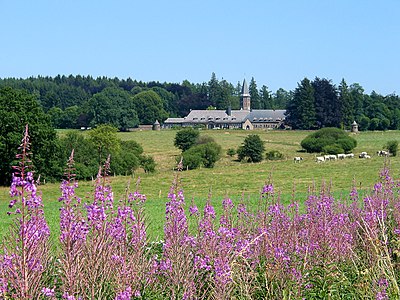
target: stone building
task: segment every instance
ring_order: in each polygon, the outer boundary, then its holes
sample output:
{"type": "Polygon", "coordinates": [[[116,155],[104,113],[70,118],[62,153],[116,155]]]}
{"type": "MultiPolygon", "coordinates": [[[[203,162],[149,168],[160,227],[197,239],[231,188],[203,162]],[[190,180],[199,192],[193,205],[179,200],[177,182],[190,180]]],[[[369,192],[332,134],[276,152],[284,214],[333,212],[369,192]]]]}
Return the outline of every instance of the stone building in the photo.
{"type": "Polygon", "coordinates": [[[203,127],[209,129],[243,129],[247,130],[262,129],[272,129],[285,128],[285,110],[251,110],[251,100],[249,90],[245,79],[243,82],[240,99],[241,110],[233,110],[229,107],[225,110],[191,110],[187,116],[183,118],[168,118],[163,125],[164,128],[180,127],[203,127]]]}

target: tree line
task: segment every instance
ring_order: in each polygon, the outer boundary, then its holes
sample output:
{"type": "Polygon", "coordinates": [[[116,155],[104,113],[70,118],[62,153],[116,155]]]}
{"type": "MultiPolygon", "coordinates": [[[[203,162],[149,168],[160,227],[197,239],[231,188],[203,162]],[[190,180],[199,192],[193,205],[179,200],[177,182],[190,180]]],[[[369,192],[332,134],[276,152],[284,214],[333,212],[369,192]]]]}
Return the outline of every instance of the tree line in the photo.
{"type": "Polygon", "coordinates": [[[305,78],[299,83],[286,107],[286,121],[294,129],[317,129],[325,127],[335,127],[345,129],[349,129],[351,125],[355,120],[358,124],[360,130],[377,130],[400,129],[400,105],[399,96],[393,93],[385,96],[379,94],[373,91],[369,95],[364,93],[364,89],[360,85],[356,83],[348,85],[343,78],[338,86],[335,86],[331,80],[316,77],[313,81],[305,78]]]}
{"type": "MultiPolygon", "coordinates": [[[[184,117],[193,109],[225,109],[229,106],[233,109],[240,109],[240,95],[242,85],[240,81],[235,85],[223,79],[219,80],[213,72],[210,81],[201,83],[192,83],[185,79],[180,83],[162,83],[154,81],[146,82],[134,80],[130,78],[125,79],[74,75],[50,77],[46,76],[30,77],[25,79],[19,78],[0,78],[0,87],[9,87],[25,90],[36,98],[46,114],[50,117],[52,123],[55,128],[69,128],[94,127],[100,124],[111,124],[121,130],[138,126],[138,124],[152,124],[157,120],[161,122],[170,117],[184,117]]],[[[265,84],[259,89],[253,77],[249,84],[249,89],[252,99],[252,109],[284,109],[291,96],[291,92],[280,89],[273,94],[265,84]]]]}

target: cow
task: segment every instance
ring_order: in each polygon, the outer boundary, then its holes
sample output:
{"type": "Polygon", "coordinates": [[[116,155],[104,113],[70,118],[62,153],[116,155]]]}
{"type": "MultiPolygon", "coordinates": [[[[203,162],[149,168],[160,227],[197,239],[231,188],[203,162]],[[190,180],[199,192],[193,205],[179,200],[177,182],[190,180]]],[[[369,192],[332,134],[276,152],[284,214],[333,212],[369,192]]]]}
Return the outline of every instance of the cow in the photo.
{"type": "Polygon", "coordinates": [[[304,159],[302,157],[294,157],[294,163],[299,163],[304,159]]]}
{"type": "Polygon", "coordinates": [[[323,156],[317,156],[315,160],[317,163],[320,163],[325,161],[325,157],[323,156]]]}
{"type": "Polygon", "coordinates": [[[389,152],[384,150],[379,150],[377,153],[378,156],[389,156],[389,152]]]}
{"type": "Polygon", "coordinates": [[[338,154],[337,157],[339,159],[344,159],[346,156],[346,154],[338,154]]]}

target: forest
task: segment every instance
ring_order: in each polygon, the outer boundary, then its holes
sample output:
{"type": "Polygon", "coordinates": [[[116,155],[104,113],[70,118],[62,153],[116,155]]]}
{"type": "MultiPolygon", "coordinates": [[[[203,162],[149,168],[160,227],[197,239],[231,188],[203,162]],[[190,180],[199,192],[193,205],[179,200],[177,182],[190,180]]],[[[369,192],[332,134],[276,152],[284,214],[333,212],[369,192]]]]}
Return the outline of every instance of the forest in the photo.
{"type": "MultiPolygon", "coordinates": [[[[184,117],[193,109],[226,109],[229,105],[233,109],[240,109],[241,81],[233,84],[223,79],[219,80],[214,72],[208,82],[194,83],[184,80],[180,83],[144,82],[129,78],[125,79],[76,75],[48,77],[10,78],[0,78],[0,87],[9,87],[26,90],[30,94],[34,95],[46,114],[50,117],[53,127],[58,128],[69,128],[92,127],[102,124],[110,124],[122,131],[136,127],[140,124],[151,124],[158,120],[162,123],[167,117],[184,117]]],[[[363,87],[357,83],[347,84],[344,78],[337,86],[329,79],[316,77],[313,81],[305,77],[292,92],[280,88],[275,91],[270,91],[267,85],[258,85],[253,76],[249,83],[252,109],[287,109],[287,123],[295,129],[316,129],[329,126],[347,128],[356,120],[362,130],[400,129],[400,104],[398,94],[381,95],[373,91],[369,94],[365,93],[363,87]]]]}

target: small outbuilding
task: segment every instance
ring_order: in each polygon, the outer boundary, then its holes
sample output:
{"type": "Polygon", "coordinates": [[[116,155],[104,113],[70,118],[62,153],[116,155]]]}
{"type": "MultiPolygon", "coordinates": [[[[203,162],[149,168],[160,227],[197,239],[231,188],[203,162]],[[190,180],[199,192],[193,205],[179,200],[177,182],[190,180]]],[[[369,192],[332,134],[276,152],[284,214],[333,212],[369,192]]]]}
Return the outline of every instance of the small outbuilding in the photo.
{"type": "Polygon", "coordinates": [[[153,125],[152,130],[154,130],[159,131],[161,127],[159,122],[160,121],[156,120],[153,125]]]}
{"type": "Polygon", "coordinates": [[[358,123],[357,125],[356,121],[354,121],[351,126],[351,132],[354,133],[358,133],[358,123]]]}

